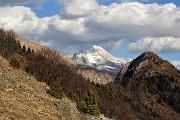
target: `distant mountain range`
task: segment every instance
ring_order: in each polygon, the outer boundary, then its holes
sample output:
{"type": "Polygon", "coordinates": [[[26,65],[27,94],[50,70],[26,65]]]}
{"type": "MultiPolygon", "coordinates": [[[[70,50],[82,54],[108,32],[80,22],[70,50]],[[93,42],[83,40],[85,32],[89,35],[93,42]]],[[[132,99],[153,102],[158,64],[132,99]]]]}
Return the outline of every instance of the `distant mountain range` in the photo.
{"type": "Polygon", "coordinates": [[[99,71],[102,71],[109,74],[113,76],[116,76],[121,68],[127,63],[126,61],[121,58],[117,58],[113,56],[104,49],[102,47],[94,45],[93,47],[88,50],[82,50],[79,52],[73,55],[72,59],[80,63],[91,67],[94,68],[99,71]]]}
{"type": "MultiPolygon", "coordinates": [[[[124,60],[125,59],[115,57],[106,51],[106,50],[99,46],[94,45],[93,47],[87,50],[82,50],[79,52],[74,54],[72,58],[74,60],[77,62],[90,67],[94,68],[94,69],[102,72],[107,73],[112,76],[114,77],[118,74],[119,70],[121,70],[123,67],[123,70],[127,68],[128,65],[129,67],[129,62],[124,60]]],[[[180,65],[176,63],[173,63],[177,69],[180,69],[180,65]]]]}

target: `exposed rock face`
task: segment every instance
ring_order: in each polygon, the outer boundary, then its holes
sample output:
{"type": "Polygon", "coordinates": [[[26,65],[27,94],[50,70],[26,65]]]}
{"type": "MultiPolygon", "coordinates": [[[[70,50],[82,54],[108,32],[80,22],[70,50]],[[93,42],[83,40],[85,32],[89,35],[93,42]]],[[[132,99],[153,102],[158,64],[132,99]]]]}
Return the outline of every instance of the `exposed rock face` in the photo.
{"type": "Polygon", "coordinates": [[[142,54],[131,62],[126,64],[125,66],[120,72],[118,76],[118,79],[122,79],[127,77],[136,78],[144,78],[149,77],[160,74],[173,75],[177,77],[180,77],[178,71],[171,63],[167,61],[162,59],[154,53],[152,52],[147,52],[142,54]]]}
{"type": "Polygon", "coordinates": [[[84,51],[80,51],[79,53],[74,54],[73,58],[72,59],[80,63],[91,67],[95,69],[109,74],[113,76],[116,76],[121,68],[123,67],[126,62],[122,59],[121,58],[117,58],[113,56],[105,50],[102,48],[98,46],[94,45],[93,47],[88,50],[84,51]]]}

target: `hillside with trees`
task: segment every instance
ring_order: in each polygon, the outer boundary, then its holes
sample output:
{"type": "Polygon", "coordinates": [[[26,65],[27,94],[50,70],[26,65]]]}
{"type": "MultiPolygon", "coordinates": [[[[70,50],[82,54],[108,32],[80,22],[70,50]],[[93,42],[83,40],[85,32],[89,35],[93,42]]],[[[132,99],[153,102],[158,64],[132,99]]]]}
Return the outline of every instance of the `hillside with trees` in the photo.
{"type": "Polygon", "coordinates": [[[25,46],[21,46],[19,42],[15,40],[15,34],[11,31],[5,31],[1,29],[0,32],[0,55],[6,58],[9,62],[12,67],[16,70],[21,70],[36,78],[40,82],[45,82],[49,88],[46,92],[50,95],[58,99],[63,100],[65,97],[76,103],[78,111],[83,114],[87,114],[96,116],[102,114],[110,118],[121,120],[134,120],[138,119],[147,120],[162,120],[171,119],[178,120],[179,116],[180,116],[179,111],[179,89],[179,78],[180,73],[177,69],[167,62],[164,61],[160,58],[153,54],[146,53],[142,55],[133,61],[127,68],[123,68],[117,77],[116,81],[111,83],[102,85],[91,82],[80,74],[77,73],[75,69],[67,64],[59,53],[53,50],[48,48],[44,48],[40,50],[34,52],[34,50],[30,48],[26,48],[25,46]]]}

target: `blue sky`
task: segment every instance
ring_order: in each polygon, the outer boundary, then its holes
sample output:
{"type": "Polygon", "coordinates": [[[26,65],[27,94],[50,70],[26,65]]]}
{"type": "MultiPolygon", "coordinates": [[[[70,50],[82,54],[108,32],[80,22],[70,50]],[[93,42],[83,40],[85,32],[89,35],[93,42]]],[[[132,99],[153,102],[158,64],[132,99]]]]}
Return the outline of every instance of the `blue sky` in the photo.
{"type": "Polygon", "coordinates": [[[70,56],[74,53],[79,51],[82,49],[87,49],[94,45],[98,45],[104,48],[114,55],[114,56],[126,58],[134,58],[143,52],[148,51],[153,51],[159,54],[163,58],[173,62],[174,61],[180,64],[180,33],[178,32],[180,27],[180,0],[12,0],[0,0],[0,10],[2,11],[0,14],[0,27],[7,29],[11,29],[21,36],[54,48],[60,51],[63,55],[70,56]]]}
{"type": "MultiPolygon", "coordinates": [[[[30,3],[24,6],[30,7],[34,10],[33,11],[38,15],[36,16],[43,17],[55,15],[61,10],[62,6],[57,0],[48,0],[48,1],[44,3],[41,6],[43,7],[40,9],[36,9],[37,4],[33,3],[30,3]]],[[[159,4],[174,3],[175,5],[180,6],[180,0],[133,0],[136,1],[146,4],[156,3],[159,4]]],[[[113,3],[120,3],[120,0],[98,0],[97,2],[101,5],[109,5],[113,3]]]]}
{"type": "Polygon", "coordinates": [[[59,13],[62,7],[59,3],[58,1],[52,0],[53,1],[50,0],[46,2],[41,4],[41,8],[36,8],[37,6],[38,5],[34,3],[30,3],[24,6],[26,6],[32,8],[32,9],[36,14],[37,16],[41,18],[44,17],[55,15],[59,13]]]}

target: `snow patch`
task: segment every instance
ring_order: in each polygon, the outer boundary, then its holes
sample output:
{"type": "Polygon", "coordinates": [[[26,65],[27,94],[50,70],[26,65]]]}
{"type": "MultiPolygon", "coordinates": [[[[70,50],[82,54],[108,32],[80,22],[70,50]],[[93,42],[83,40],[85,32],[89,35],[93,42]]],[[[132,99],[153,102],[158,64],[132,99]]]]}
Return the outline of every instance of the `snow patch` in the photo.
{"type": "Polygon", "coordinates": [[[72,59],[82,64],[88,65],[98,70],[104,71],[113,75],[114,76],[118,75],[117,74],[123,66],[127,63],[124,59],[120,58],[117,58],[113,56],[104,49],[102,47],[94,45],[93,47],[88,50],[84,51],[82,50],[78,53],[74,54],[72,59]]]}

